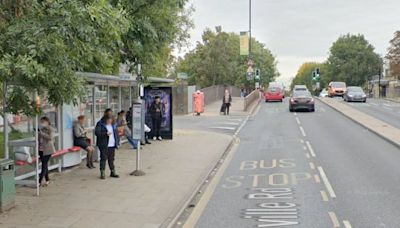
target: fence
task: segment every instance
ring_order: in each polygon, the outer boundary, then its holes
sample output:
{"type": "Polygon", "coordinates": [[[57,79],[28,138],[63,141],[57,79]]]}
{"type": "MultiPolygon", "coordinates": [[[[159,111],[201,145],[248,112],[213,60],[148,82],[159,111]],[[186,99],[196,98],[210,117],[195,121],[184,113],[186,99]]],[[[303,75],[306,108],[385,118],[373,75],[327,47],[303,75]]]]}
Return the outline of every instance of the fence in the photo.
{"type": "Polygon", "coordinates": [[[253,103],[254,102],[258,102],[262,99],[261,98],[262,93],[258,90],[255,90],[252,92],[244,98],[244,111],[247,111],[251,106],[253,103]]]}
{"type": "Polygon", "coordinates": [[[232,86],[216,85],[214,86],[208,87],[201,89],[204,93],[205,95],[205,105],[208,105],[216,101],[221,100],[221,103],[224,93],[225,89],[228,89],[232,97],[240,97],[240,89],[236,87],[232,86]]]}

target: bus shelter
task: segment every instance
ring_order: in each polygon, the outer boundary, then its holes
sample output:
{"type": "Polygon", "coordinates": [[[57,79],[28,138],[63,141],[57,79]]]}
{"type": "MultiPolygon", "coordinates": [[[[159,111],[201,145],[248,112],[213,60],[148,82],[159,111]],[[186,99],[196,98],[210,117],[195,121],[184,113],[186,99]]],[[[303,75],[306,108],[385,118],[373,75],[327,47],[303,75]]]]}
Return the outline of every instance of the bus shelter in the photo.
{"type": "MultiPolygon", "coordinates": [[[[83,98],[79,101],[77,105],[69,104],[63,104],[56,107],[32,94],[32,99],[39,101],[43,111],[43,116],[47,116],[51,121],[52,125],[56,130],[55,138],[56,154],[50,161],[49,170],[68,168],[80,164],[82,160],[86,158],[86,153],[73,147],[73,134],[72,132],[73,124],[79,115],[86,115],[86,127],[91,130],[89,136],[94,143],[94,129],[97,122],[102,116],[105,109],[110,108],[116,113],[121,110],[128,110],[132,103],[133,98],[137,96],[137,83],[135,78],[131,74],[111,75],[106,75],[94,73],[81,72],[77,72],[77,75],[85,79],[85,93],[83,98]]],[[[16,180],[18,184],[34,186],[38,196],[39,192],[38,173],[40,173],[40,166],[38,156],[38,140],[37,127],[41,116],[31,117],[23,115],[13,115],[7,112],[6,102],[7,98],[7,91],[12,90],[14,86],[21,86],[9,82],[3,84],[3,114],[0,118],[0,125],[3,132],[2,139],[3,144],[0,149],[0,156],[9,159],[15,159],[16,168],[16,180]]]]}

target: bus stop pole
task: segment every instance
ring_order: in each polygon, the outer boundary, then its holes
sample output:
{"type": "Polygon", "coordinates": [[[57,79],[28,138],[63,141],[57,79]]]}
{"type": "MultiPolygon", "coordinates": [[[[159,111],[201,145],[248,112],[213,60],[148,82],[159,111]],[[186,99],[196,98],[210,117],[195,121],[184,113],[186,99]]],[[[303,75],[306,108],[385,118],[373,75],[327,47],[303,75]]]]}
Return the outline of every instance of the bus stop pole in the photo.
{"type": "Polygon", "coordinates": [[[145,172],[140,169],[140,150],[141,146],[140,141],[142,133],[144,129],[144,124],[142,120],[143,119],[144,111],[142,107],[142,102],[139,97],[137,101],[133,102],[132,107],[132,120],[131,118],[132,124],[132,138],[133,140],[137,140],[136,163],[136,170],[131,173],[130,174],[130,175],[137,176],[144,176],[145,172]]]}

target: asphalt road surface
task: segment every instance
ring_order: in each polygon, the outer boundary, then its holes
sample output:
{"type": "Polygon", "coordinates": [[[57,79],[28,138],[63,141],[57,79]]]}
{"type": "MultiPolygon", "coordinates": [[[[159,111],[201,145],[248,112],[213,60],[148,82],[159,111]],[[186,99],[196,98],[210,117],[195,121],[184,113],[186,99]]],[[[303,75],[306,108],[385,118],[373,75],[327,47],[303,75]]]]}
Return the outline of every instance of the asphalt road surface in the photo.
{"type": "MultiPolygon", "coordinates": [[[[379,99],[368,99],[366,103],[350,102],[347,104],[367,114],[387,123],[391,125],[400,129],[400,103],[379,99]]],[[[345,103],[347,102],[341,101],[345,103]]]]}
{"type": "Polygon", "coordinates": [[[399,149],[318,101],[316,113],[289,113],[287,101],[280,103],[263,103],[257,114],[249,120],[239,133],[240,143],[227,167],[211,195],[204,209],[200,213],[196,226],[200,228],[293,227],[315,228],[346,227],[376,228],[381,227],[391,228],[400,227],[400,153],[399,149]]]}

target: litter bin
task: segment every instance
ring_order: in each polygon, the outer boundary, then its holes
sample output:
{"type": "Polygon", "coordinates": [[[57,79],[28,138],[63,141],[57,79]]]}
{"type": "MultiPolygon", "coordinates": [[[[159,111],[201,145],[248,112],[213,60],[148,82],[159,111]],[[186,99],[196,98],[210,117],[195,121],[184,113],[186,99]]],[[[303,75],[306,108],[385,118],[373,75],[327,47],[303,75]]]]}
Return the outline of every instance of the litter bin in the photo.
{"type": "Polygon", "coordinates": [[[10,209],[15,206],[15,197],[16,193],[15,188],[14,167],[14,162],[13,160],[5,159],[1,159],[0,162],[0,212],[6,211],[6,210],[10,209]]]}

